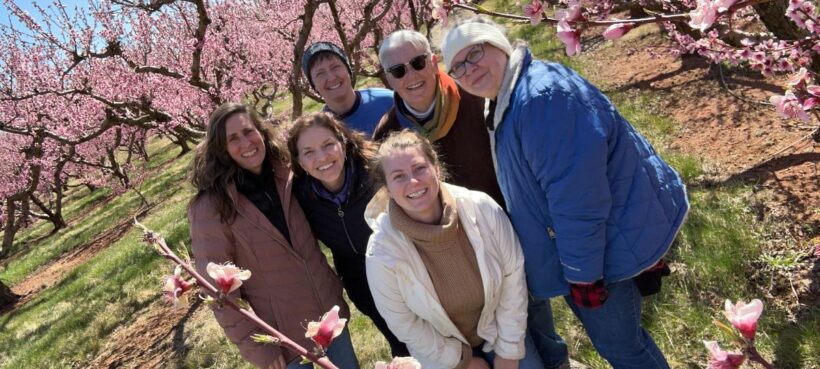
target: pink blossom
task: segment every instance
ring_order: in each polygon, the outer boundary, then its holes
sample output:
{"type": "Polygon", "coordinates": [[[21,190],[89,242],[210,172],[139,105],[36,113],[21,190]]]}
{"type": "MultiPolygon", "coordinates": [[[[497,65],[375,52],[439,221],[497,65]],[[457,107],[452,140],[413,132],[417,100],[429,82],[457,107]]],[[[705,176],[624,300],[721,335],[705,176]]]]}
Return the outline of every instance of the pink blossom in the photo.
{"type": "Polygon", "coordinates": [[[184,305],[187,301],[187,296],[183,294],[191,289],[193,285],[193,281],[187,281],[181,277],[181,266],[177,266],[174,271],[174,275],[167,275],[162,277],[164,282],[163,289],[163,297],[177,307],[181,299],[184,305]]]}
{"type": "Polygon", "coordinates": [[[735,4],[737,0],[715,0],[715,8],[716,6],[718,12],[722,13],[728,11],[730,7],[735,4]]]}
{"type": "Polygon", "coordinates": [[[708,369],[736,369],[740,367],[745,359],[744,355],[737,353],[730,353],[723,350],[716,341],[703,341],[706,348],[710,351],[711,357],[709,361],[708,369]]]}
{"type": "Polygon", "coordinates": [[[689,25],[693,28],[701,30],[699,31],[704,31],[708,29],[713,25],[717,18],[717,9],[714,2],[708,0],[698,0],[696,9],[690,13],[690,19],[689,25]]]}
{"type": "Polygon", "coordinates": [[[807,122],[811,120],[808,115],[804,110],[802,105],[793,92],[787,91],[785,95],[782,96],[778,95],[771,96],[769,100],[775,107],[779,115],[784,118],[797,118],[807,122]]]}
{"type": "MultiPolygon", "coordinates": [[[[806,92],[811,96],[804,100],[803,104],[803,108],[806,112],[818,105],[820,105],[820,86],[815,85],[811,85],[806,87],[806,92]]],[[[818,250],[820,250],[820,243],[818,243],[818,250]]]]}
{"type": "Polygon", "coordinates": [[[421,365],[415,358],[411,357],[394,357],[390,363],[379,361],[375,363],[375,369],[422,369],[421,365]]]}
{"type": "Polygon", "coordinates": [[[251,277],[251,271],[241,269],[229,262],[221,265],[210,262],[206,268],[207,273],[215,282],[219,291],[224,294],[227,294],[235,290],[241,286],[243,281],[251,277]]]}
{"type": "Polygon", "coordinates": [[[725,302],[725,309],[724,313],[727,318],[738,331],[746,338],[750,340],[754,339],[757,327],[757,323],[763,309],[763,304],[761,300],[757,299],[752,300],[749,304],[745,304],[742,300],[734,304],[728,299],[725,302]]]}
{"type": "Polygon", "coordinates": [[[530,18],[531,23],[533,26],[537,25],[541,22],[542,18],[542,14],[544,10],[543,5],[540,0],[532,0],[532,4],[528,4],[523,7],[524,15],[530,18]]]}
{"type": "Polygon", "coordinates": [[[324,349],[327,349],[331,342],[343,331],[347,319],[339,319],[339,306],[333,306],[333,308],[324,315],[319,322],[309,322],[305,337],[312,339],[313,341],[324,349]]]}
{"type": "Polygon", "coordinates": [[[434,19],[436,19],[441,23],[442,27],[446,27],[448,22],[448,9],[442,4],[441,0],[433,0],[433,11],[432,15],[434,19]]]}
{"type": "Polygon", "coordinates": [[[557,19],[560,21],[573,22],[582,19],[581,8],[580,2],[577,0],[570,0],[567,2],[568,6],[566,9],[561,9],[557,10],[555,14],[557,19]]]}
{"type": "Polygon", "coordinates": [[[806,68],[801,68],[798,72],[790,77],[787,83],[788,86],[792,87],[800,85],[805,82],[809,80],[810,77],[806,68]]]}
{"type": "Polygon", "coordinates": [[[579,54],[581,51],[580,38],[580,34],[575,30],[565,21],[559,21],[557,27],[557,36],[560,41],[565,44],[566,50],[566,54],[569,56],[573,56],[579,54]]]}
{"type": "Polygon", "coordinates": [[[619,38],[631,30],[635,23],[618,23],[608,27],[602,34],[605,39],[610,40],[614,40],[619,38]]]}

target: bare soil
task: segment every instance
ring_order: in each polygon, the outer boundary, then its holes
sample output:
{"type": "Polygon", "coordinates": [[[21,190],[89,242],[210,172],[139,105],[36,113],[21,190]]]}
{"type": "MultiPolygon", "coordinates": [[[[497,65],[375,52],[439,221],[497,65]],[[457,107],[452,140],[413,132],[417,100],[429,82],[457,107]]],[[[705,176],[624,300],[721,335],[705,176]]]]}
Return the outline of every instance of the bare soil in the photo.
{"type": "Polygon", "coordinates": [[[186,350],[183,333],[185,324],[203,304],[200,299],[192,298],[188,303],[175,308],[170,307],[166,301],[159,299],[149,306],[129,324],[121,327],[114,331],[96,357],[89,363],[82,364],[82,368],[92,369],[137,368],[143,369],[168,368],[168,363],[176,357],[184,354],[186,350]]]}

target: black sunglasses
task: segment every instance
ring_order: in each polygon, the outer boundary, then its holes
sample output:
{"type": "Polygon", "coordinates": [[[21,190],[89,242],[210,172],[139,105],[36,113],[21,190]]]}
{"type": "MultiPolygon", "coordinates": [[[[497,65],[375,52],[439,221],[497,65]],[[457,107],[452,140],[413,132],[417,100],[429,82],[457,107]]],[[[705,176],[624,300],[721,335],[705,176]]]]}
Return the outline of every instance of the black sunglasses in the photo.
{"type": "Polygon", "coordinates": [[[386,71],[391,74],[394,78],[399,79],[403,78],[407,74],[407,69],[404,65],[410,65],[414,70],[419,71],[423,70],[426,67],[428,54],[423,54],[413,58],[407,63],[398,64],[393,66],[389,67],[386,71]]]}

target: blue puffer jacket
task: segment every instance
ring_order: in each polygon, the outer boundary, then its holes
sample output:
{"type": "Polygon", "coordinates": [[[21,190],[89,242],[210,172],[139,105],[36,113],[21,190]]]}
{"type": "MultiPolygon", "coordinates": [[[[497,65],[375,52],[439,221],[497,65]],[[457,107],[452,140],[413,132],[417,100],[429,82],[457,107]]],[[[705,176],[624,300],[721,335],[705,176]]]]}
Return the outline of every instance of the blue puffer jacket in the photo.
{"type": "Polygon", "coordinates": [[[631,278],[652,266],[667,252],[683,222],[689,207],[684,185],[676,172],[662,160],[650,145],[616,110],[606,96],[572,70],[559,64],[533,61],[529,51],[525,51],[518,80],[513,84],[509,102],[495,131],[498,177],[512,222],[520,238],[524,253],[528,286],[533,294],[542,298],[568,294],[570,282],[593,282],[603,277],[607,283],[631,278]]]}

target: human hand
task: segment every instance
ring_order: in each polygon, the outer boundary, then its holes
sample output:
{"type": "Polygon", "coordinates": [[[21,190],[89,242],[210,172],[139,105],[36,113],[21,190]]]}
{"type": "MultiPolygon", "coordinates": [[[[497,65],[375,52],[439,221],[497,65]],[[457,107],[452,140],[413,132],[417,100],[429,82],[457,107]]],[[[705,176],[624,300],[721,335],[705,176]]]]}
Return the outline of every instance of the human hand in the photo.
{"type": "Polygon", "coordinates": [[[583,308],[596,309],[602,306],[605,302],[608,296],[608,292],[604,284],[603,279],[601,279],[593,283],[574,283],[570,284],[571,294],[571,298],[576,305],[583,308]]]}
{"type": "Polygon", "coordinates": [[[489,365],[486,360],[480,357],[472,356],[469,363],[466,369],[490,369],[489,365]]]}
{"type": "Polygon", "coordinates": [[[519,365],[519,360],[510,359],[506,359],[496,355],[494,359],[493,369],[518,369],[519,365]]]}

